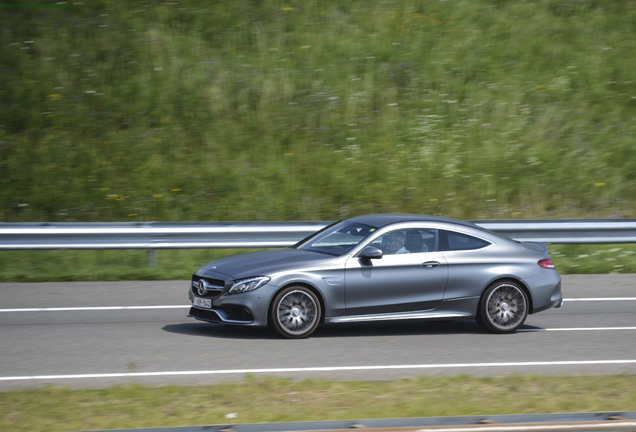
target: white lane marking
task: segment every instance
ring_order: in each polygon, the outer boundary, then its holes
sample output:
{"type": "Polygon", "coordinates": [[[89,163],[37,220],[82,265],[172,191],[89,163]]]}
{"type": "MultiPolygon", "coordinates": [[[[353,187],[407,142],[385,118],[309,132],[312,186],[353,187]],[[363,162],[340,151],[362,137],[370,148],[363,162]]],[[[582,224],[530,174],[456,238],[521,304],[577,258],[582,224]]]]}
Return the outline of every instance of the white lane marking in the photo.
{"type": "Polygon", "coordinates": [[[517,330],[517,332],[544,332],[567,331],[605,331],[610,330],[608,331],[629,330],[636,330],[636,327],[591,327],[589,328],[529,328],[531,329],[526,328],[522,328],[517,330]]]}
{"type": "Polygon", "coordinates": [[[636,360],[583,360],[579,361],[556,361],[514,362],[484,363],[429,364],[409,365],[346,366],[320,367],[286,368],[235,369],[227,370],[207,370],[147,372],[111,373],[100,373],[65,375],[2,376],[0,376],[0,381],[39,380],[77,379],[112,378],[182,376],[195,375],[199,376],[206,375],[264,374],[287,373],[324,372],[362,371],[421,369],[445,369],[468,368],[501,367],[522,367],[583,366],[606,365],[636,365],[636,360]]]}
{"type": "Polygon", "coordinates": [[[94,307],[67,307],[45,308],[30,308],[8,309],[0,309],[0,312],[47,312],[70,311],[97,311],[120,310],[142,310],[165,309],[180,309],[189,308],[191,305],[160,305],[156,306],[116,306],[94,307]]]}
{"type": "Polygon", "coordinates": [[[564,302],[588,302],[609,301],[636,301],[636,297],[622,297],[624,298],[616,297],[609,297],[607,298],[576,298],[564,299],[564,302]]]}
{"type": "MultiPolygon", "coordinates": [[[[48,312],[71,311],[102,311],[125,310],[143,310],[166,309],[185,309],[190,308],[190,305],[161,305],[159,306],[118,306],[96,307],[69,307],[47,308],[33,308],[11,309],[0,309],[0,313],[3,312],[48,312]]],[[[588,328],[521,328],[516,332],[544,332],[567,331],[607,331],[636,330],[636,327],[592,327],[588,328]]]]}
{"type": "MultiPolygon", "coordinates": [[[[159,305],[155,306],[119,306],[87,307],[63,307],[41,308],[26,308],[0,309],[0,313],[3,312],[45,312],[68,311],[97,311],[120,310],[141,310],[164,309],[174,309],[189,308],[191,305],[159,305]]],[[[636,301],[636,297],[627,297],[623,298],[576,298],[564,299],[564,302],[589,302],[612,301],[636,301]]]]}

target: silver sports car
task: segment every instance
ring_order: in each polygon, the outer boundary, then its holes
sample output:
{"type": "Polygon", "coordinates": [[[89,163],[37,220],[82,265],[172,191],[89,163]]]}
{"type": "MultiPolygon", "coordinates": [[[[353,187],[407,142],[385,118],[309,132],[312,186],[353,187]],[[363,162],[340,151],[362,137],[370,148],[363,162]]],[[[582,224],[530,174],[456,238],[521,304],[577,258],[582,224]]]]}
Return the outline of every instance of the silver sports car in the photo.
{"type": "Polygon", "coordinates": [[[562,305],[561,280],[543,243],[521,243],[483,229],[473,224],[446,218],[416,215],[383,214],[355,217],[332,224],[291,247],[239,255],[218,260],[202,266],[193,275],[188,295],[192,303],[189,315],[199,320],[230,325],[270,326],[285,338],[302,338],[311,335],[320,324],[393,320],[448,319],[475,319],[483,328],[496,333],[507,333],[516,331],[530,314],[562,305]]]}

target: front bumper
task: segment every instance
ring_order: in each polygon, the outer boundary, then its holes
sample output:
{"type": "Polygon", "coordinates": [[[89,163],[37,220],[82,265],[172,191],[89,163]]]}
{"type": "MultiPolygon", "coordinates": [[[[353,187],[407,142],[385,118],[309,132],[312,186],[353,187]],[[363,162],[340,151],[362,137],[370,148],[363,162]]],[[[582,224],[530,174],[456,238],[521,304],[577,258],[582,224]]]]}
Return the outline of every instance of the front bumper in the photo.
{"type": "Polygon", "coordinates": [[[213,323],[239,325],[249,325],[254,323],[254,318],[249,310],[240,306],[226,306],[222,308],[216,308],[206,309],[193,306],[190,309],[188,316],[199,320],[213,323]]]}
{"type": "Polygon", "coordinates": [[[249,325],[258,326],[267,324],[267,302],[264,302],[260,294],[267,292],[263,287],[251,292],[240,294],[226,294],[230,284],[220,280],[213,280],[206,277],[209,289],[201,294],[198,290],[198,283],[201,277],[195,276],[188,289],[188,295],[191,305],[188,316],[203,321],[214,323],[233,325],[249,325]]]}

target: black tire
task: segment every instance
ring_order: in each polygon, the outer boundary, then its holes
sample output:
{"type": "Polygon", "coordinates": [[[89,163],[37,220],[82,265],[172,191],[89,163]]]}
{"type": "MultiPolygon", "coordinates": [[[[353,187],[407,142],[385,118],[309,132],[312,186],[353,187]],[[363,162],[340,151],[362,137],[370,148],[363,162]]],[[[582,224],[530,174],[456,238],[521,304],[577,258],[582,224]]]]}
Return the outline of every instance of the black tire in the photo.
{"type": "Polygon", "coordinates": [[[511,333],[516,331],[525,321],[528,315],[529,305],[528,297],[523,288],[516,283],[511,281],[501,281],[491,284],[484,292],[480,301],[477,313],[477,322],[486,330],[496,333],[511,333]]]}
{"type": "Polygon", "coordinates": [[[275,330],[283,337],[294,339],[303,338],[307,337],[313,333],[319,325],[321,318],[321,307],[319,299],[310,289],[299,286],[293,286],[284,289],[276,295],[271,305],[271,321],[275,330]]]}

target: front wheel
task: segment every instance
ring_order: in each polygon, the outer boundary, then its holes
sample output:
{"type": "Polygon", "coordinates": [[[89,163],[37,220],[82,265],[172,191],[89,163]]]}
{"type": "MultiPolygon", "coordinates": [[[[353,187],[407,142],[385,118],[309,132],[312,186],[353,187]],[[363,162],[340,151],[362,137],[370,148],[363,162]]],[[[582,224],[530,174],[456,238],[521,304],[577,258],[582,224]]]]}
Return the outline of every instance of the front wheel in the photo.
{"type": "Polygon", "coordinates": [[[508,281],[494,283],[487,288],[481,298],[477,314],[477,322],[485,329],[495,333],[510,333],[516,331],[525,321],[527,317],[529,305],[528,298],[524,290],[516,283],[508,281]]]}
{"type": "Polygon", "coordinates": [[[274,328],[281,335],[287,338],[302,338],[307,337],[314,332],[320,322],[321,312],[321,308],[320,303],[316,295],[310,290],[304,287],[297,286],[287,288],[283,290],[275,296],[271,306],[271,317],[274,328]]]}

